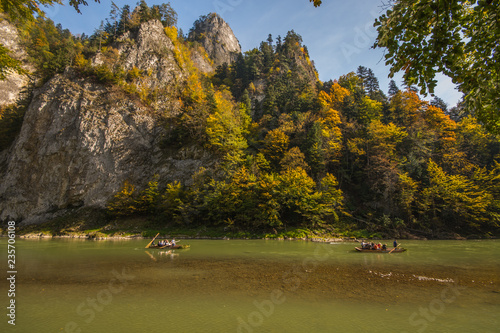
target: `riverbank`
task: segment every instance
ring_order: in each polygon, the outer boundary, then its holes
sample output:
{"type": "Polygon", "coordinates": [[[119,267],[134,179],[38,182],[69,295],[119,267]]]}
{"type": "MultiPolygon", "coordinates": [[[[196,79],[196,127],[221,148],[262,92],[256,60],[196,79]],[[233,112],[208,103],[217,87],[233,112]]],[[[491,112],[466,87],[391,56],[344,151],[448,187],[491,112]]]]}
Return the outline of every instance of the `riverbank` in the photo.
{"type": "MultiPolygon", "coordinates": [[[[359,238],[381,238],[380,234],[359,231],[351,232],[347,230],[336,230],[297,228],[287,228],[279,230],[242,230],[226,226],[205,226],[195,225],[189,226],[169,225],[163,221],[156,220],[150,217],[143,216],[114,218],[110,219],[104,211],[94,210],[81,210],[76,213],[59,217],[45,223],[27,225],[19,224],[16,235],[21,238],[75,238],[100,240],[105,239],[135,239],[142,238],[149,239],[160,233],[159,238],[194,239],[269,239],[299,240],[329,242],[354,241],[359,238]]],[[[0,234],[5,234],[6,230],[0,229],[0,234]]]]}
{"type": "Polygon", "coordinates": [[[342,237],[338,235],[319,230],[301,229],[295,229],[274,233],[239,231],[237,232],[225,230],[222,228],[207,228],[207,227],[188,229],[171,228],[153,229],[145,229],[139,232],[134,232],[128,229],[115,229],[105,228],[89,230],[75,231],[62,231],[47,230],[46,226],[43,230],[32,230],[37,229],[32,226],[28,228],[21,228],[17,236],[22,239],[78,239],[101,240],[120,240],[151,239],[158,234],[157,239],[197,239],[202,240],[257,239],[296,240],[318,242],[355,242],[359,239],[355,237],[342,237]]]}
{"type": "MultiPolygon", "coordinates": [[[[418,237],[414,235],[410,235],[410,237],[383,237],[366,235],[370,232],[363,230],[358,230],[354,233],[362,236],[344,236],[338,233],[334,233],[323,230],[299,229],[292,229],[274,233],[243,231],[236,232],[225,230],[222,228],[207,227],[187,229],[171,228],[161,228],[137,230],[104,227],[96,229],[84,230],[51,230],[49,226],[42,225],[21,227],[17,233],[18,238],[25,239],[77,239],[100,240],[121,240],[150,239],[159,234],[158,239],[169,239],[173,238],[180,239],[219,240],[240,239],[244,240],[255,239],[268,239],[298,241],[325,242],[358,242],[362,240],[377,240],[397,238],[397,239],[428,240],[426,237],[418,237]]],[[[487,235],[471,235],[464,237],[458,234],[448,233],[439,238],[431,238],[435,240],[459,240],[482,239],[497,239],[498,237],[487,235]]],[[[6,230],[0,229],[0,237],[7,237],[6,230]]]]}
{"type": "MultiPolygon", "coordinates": [[[[319,242],[353,242],[363,239],[378,240],[395,238],[400,239],[423,240],[431,239],[452,240],[479,239],[497,239],[500,234],[484,233],[470,233],[466,235],[448,231],[431,233],[417,230],[402,229],[382,232],[362,229],[348,221],[339,222],[335,225],[322,228],[288,228],[265,230],[242,230],[227,226],[204,226],[194,225],[190,226],[168,225],[163,221],[159,221],[145,216],[116,218],[110,219],[104,211],[86,210],[74,214],[66,215],[41,224],[17,225],[16,235],[20,238],[67,238],[101,240],[109,239],[149,239],[159,234],[159,238],[196,239],[263,239],[296,240],[319,242]]],[[[6,226],[0,225],[0,236],[7,236],[6,226]]]]}

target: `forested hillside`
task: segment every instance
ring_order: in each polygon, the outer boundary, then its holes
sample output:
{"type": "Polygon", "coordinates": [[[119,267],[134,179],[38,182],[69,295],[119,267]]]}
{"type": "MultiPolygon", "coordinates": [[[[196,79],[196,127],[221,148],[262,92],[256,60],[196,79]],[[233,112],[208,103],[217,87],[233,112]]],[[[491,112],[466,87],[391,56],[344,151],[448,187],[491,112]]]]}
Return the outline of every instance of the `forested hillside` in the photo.
{"type": "Polygon", "coordinates": [[[39,17],[33,22],[16,22],[22,41],[35,68],[36,79],[16,105],[4,106],[0,111],[0,148],[6,156],[20,133],[24,115],[35,91],[58,75],[70,75],[75,80],[84,80],[121,94],[149,113],[162,127],[157,133],[158,148],[165,157],[186,147],[197,147],[211,155],[210,161],[185,178],[177,180],[155,172],[145,181],[127,179],[100,209],[105,209],[109,220],[141,215],[157,225],[193,227],[205,226],[224,226],[227,230],[278,231],[293,228],[320,229],[339,232],[365,230],[364,235],[405,236],[409,234],[430,237],[445,233],[480,234],[497,233],[500,220],[500,141],[459,105],[448,110],[446,104],[437,97],[430,101],[423,100],[412,86],[398,86],[393,80],[386,94],[371,69],[360,66],[357,70],[326,82],[321,82],[301,36],[292,29],[285,37],[269,38],[254,49],[226,57],[231,60],[216,67],[203,46],[205,35],[196,29],[200,24],[217,18],[216,13],[201,17],[187,36],[176,27],[177,15],[170,4],[150,7],[142,0],[136,10],[114,7],[107,22],[97,29],[92,36],[76,36],[49,20],[39,17]],[[141,66],[122,56],[137,44],[137,33],[153,20],[161,21],[166,39],[172,43],[172,51],[153,48],[142,53],[143,58],[152,53],[159,60],[171,52],[176,66],[167,72],[154,67],[160,60],[141,66]]]}

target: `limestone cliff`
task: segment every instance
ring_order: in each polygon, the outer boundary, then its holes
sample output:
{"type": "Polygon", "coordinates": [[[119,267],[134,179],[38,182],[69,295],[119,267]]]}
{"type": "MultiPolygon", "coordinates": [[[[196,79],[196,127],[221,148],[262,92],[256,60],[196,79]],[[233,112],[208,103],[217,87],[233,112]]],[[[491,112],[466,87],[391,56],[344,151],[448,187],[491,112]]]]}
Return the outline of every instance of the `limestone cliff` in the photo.
{"type": "MultiPolygon", "coordinates": [[[[152,89],[163,89],[163,93],[153,105],[143,104],[138,98],[124,92],[120,88],[101,84],[69,69],[63,74],[58,74],[34,92],[32,101],[25,115],[20,133],[10,150],[0,153],[0,220],[13,219],[27,223],[43,222],[79,207],[94,207],[103,208],[107,202],[122,186],[126,179],[133,184],[146,184],[157,174],[163,183],[176,180],[188,182],[193,174],[201,167],[209,167],[216,160],[200,147],[185,145],[180,148],[169,148],[162,144],[168,124],[169,114],[176,114],[177,97],[169,94],[170,86],[187,78],[188,73],[176,60],[173,53],[173,43],[165,34],[159,21],[151,21],[143,24],[135,35],[126,36],[114,46],[118,53],[120,64],[126,69],[137,68],[146,73],[137,84],[152,89]]],[[[105,55],[99,54],[93,60],[94,66],[109,60],[105,55]]]]}
{"type": "MultiPolygon", "coordinates": [[[[171,40],[165,35],[163,26],[159,20],[152,20],[142,24],[136,33],[128,32],[125,34],[112,46],[117,49],[119,56],[119,65],[126,71],[136,68],[143,72],[147,72],[151,73],[146,83],[148,88],[152,88],[165,85],[175,79],[184,76],[182,70],[176,62],[173,51],[174,46],[171,40]]],[[[105,60],[102,54],[98,53],[94,60],[94,65],[102,64],[105,60]]]]}
{"type": "Polygon", "coordinates": [[[212,13],[206,16],[202,16],[195,24],[189,35],[189,39],[201,43],[210,57],[213,60],[215,67],[226,63],[230,64],[237,59],[237,55],[241,53],[241,47],[230,26],[218,15],[214,13],[212,13]]]}
{"type": "Polygon", "coordinates": [[[73,77],[70,72],[55,77],[36,92],[25,118],[21,132],[11,152],[0,188],[0,219],[23,219],[27,223],[44,221],[69,209],[82,206],[104,207],[106,203],[120,188],[126,179],[135,184],[146,184],[157,173],[163,181],[187,180],[200,166],[210,164],[211,157],[200,149],[185,147],[174,154],[168,154],[159,147],[164,128],[149,108],[139,105],[114,87],[110,88],[73,77]]]}

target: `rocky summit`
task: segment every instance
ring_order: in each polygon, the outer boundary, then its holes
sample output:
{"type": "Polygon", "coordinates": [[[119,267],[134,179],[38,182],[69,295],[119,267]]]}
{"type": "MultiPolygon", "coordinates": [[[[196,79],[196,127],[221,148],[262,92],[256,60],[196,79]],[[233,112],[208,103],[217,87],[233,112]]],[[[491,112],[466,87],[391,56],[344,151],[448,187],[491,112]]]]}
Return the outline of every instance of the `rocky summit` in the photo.
{"type": "Polygon", "coordinates": [[[231,28],[220,16],[214,13],[202,17],[196,21],[194,27],[189,35],[189,40],[200,42],[216,66],[226,63],[230,64],[236,60],[238,55],[241,54],[241,47],[231,28]]]}

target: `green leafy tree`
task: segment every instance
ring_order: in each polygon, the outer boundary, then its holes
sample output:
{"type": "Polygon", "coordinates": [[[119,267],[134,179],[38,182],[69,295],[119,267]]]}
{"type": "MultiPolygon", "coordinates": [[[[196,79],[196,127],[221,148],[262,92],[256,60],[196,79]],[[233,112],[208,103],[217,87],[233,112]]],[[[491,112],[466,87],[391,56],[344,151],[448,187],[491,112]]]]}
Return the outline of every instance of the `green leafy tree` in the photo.
{"type": "Polygon", "coordinates": [[[371,199],[384,209],[386,214],[395,210],[394,195],[397,187],[398,175],[398,171],[397,167],[399,162],[398,156],[396,151],[397,147],[407,135],[406,130],[391,123],[385,125],[379,120],[374,120],[369,125],[367,129],[366,150],[366,182],[370,185],[371,199]]]}
{"type": "Polygon", "coordinates": [[[181,183],[176,181],[176,182],[167,184],[164,192],[161,196],[159,200],[159,204],[158,208],[161,213],[167,218],[172,221],[179,223],[185,222],[184,217],[188,205],[189,195],[188,191],[183,187],[181,183]]]}
{"type": "MultiPolygon", "coordinates": [[[[0,11],[10,16],[13,21],[17,20],[26,21],[33,20],[37,16],[43,16],[44,14],[43,9],[42,11],[41,6],[52,6],[55,4],[61,4],[60,0],[0,0],[0,11]]],[[[80,5],[88,5],[87,1],[83,0],[70,0],[69,2],[70,6],[74,7],[77,12],[80,13],[80,5]]],[[[95,2],[100,2],[100,0],[95,0],[95,2]]]]}
{"type": "Polygon", "coordinates": [[[294,169],[288,169],[280,174],[279,178],[278,193],[279,202],[281,206],[280,216],[285,224],[291,226],[322,227],[327,219],[333,217],[332,222],[338,219],[337,212],[341,209],[343,198],[342,192],[338,187],[338,183],[335,177],[328,173],[319,183],[319,192],[317,186],[313,179],[309,177],[304,169],[299,167],[294,169]]]}
{"type": "Polygon", "coordinates": [[[281,205],[281,211],[280,215],[283,221],[289,225],[294,225],[299,226],[308,219],[314,219],[320,217],[310,213],[318,203],[318,194],[314,192],[315,187],[315,183],[313,179],[309,177],[304,169],[300,168],[296,168],[294,169],[288,169],[279,175],[279,184],[278,189],[279,201],[281,205]]]}
{"type": "Polygon", "coordinates": [[[361,100],[358,110],[357,121],[362,124],[368,124],[372,121],[377,119],[381,119],[383,106],[381,102],[374,100],[367,96],[363,96],[361,100]]]}
{"type": "Polygon", "coordinates": [[[452,175],[447,173],[433,161],[431,159],[428,164],[429,182],[429,186],[424,189],[422,193],[423,199],[422,201],[424,209],[428,215],[431,223],[438,227],[443,227],[443,224],[453,224],[457,227],[479,228],[481,224],[488,220],[488,209],[493,199],[492,194],[488,192],[485,188],[481,188],[471,180],[466,177],[459,175],[452,175]]]}
{"type": "Polygon", "coordinates": [[[338,214],[343,208],[343,203],[344,199],[343,194],[339,187],[339,184],[335,176],[329,173],[327,173],[321,180],[319,184],[320,198],[321,206],[321,215],[326,218],[333,217],[333,222],[336,222],[338,219],[338,214]]]}
{"type": "Polygon", "coordinates": [[[170,3],[171,2],[165,3],[164,3],[160,5],[154,5],[153,8],[153,17],[159,19],[165,27],[174,26],[178,25],[177,24],[177,17],[178,17],[177,13],[172,7],[170,3]]]}
{"type": "Polygon", "coordinates": [[[500,37],[499,0],[458,0],[452,1],[430,0],[403,0],[392,1],[386,13],[379,17],[374,24],[378,27],[378,36],[374,46],[386,49],[386,64],[391,66],[391,76],[402,70],[406,83],[419,85],[422,93],[428,91],[432,94],[437,83],[435,77],[438,72],[448,75],[466,96],[465,100],[469,109],[474,110],[478,118],[482,122],[493,132],[500,132],[500,100],[498,96],[500,77],[500,60],[499,43],[500,37]]]}
{"type": "Polygon", "coordinates": [[[155,175],[153,180],[149,182],[147,188],[140,192],[136,201],[136,206],[139,212],[154,213],[156,210],[160,196],[160,192],[158,188],[158,175],[155,175]]]}
{"type": "Polygon", "coordinates": [[[326,161],[325,160],[325,151],[323,148],[322,127],[320,122],[317,121],[312,124],[312,126],[308,132],[306,142],[306,149],[307,163],[311,168],[312,174],[316,177],[320,176],[324,173],[326,161]]]}
{"type": "Polygon", "coordinates": [[[121,8],[120,13],[120,21],[119,19],[117,30],[118,34],[123,33],[125,33],[129,27],[130,16],[131,14],[130,7],[129,5],[125,5],[121,8]]]}
{"type": "Polygon", "coordinates": [[[413,179],[406,173],[399,173],[398,178],[396,193],[396,199],[398,206],[401,211],[401,215],[409,222],[413,222],[415,213],[415,205],[418,200],[418,194],[419,186],[418,182],[413,179]]]}
{"type": "Polygon", "coordinates": [[[27,30],[22,38],[22,44],[25,46],[31,62],[35,65],[36,70],[36,74],[44,79],[48,79],[56,73],[62,73],[67,66],[71,65],[79,49],[78,45],[69,31],[63,30],[60,25],[55,26],[53,21],[39,16],[27,30]]]}
{"type": "Polygon", "coordinates": [[[152,17],[151,9],[147,4],[145,0],[140,0],[138,4],[138,12],[139,14],[140,22],[146,22],[153,18],[152,17]]]}
{"type": "Polygon", "coordinates": [[[342,147],[342,132],[340,126],[341,124],[340,113],[336,110],[341,108],[344,97],[339,95],[339,92],[346,89],[340,87],[337,83],[333,83],[330,89],[330,95],[321,90],[318,97],[318,101],[320,105],[319,119],[318,119],[321,124],[321,133],[327,158],[332,162],[338,160],[338,155],[342,147]]]}
{"type": "Polygon", "coordinates": [[[118,19],[121,14],[120,8],[112,1],[111,2],[111,6],[110,17],[112,21],[113,33],[114,37],[115,36],[117,35],[118,27],[118,19]]]}
{"type": "Polygon", "coordinates": [[[424,107],[425,103],[419,97],[415,92],[408,90],[404,91],[400,91],[393,95],[390,101],[387,119],[388,120],[395,123],[395,124],[409,128],[410,127],[417,122],[424,107]]]}
{"type": "Polygon", "coordinates": [[[257,191],[259,199],[258,205],[256,206],[258,209],[257,213],[254,215],[256,222],[260,222],[261,225],[275,228],[276,227],[281,227],[283,224],[280,213],[281,209],[281,204],[278,198],[280,181],[274,174],[263,174],[259,180],[257,191]]]}
{"type": "Polygon", "coordinates": [[[0,44],[0,80],[5,80],[10,73],[15,72],[19,74],[25,74],[26,70],[22,68],[22,62],[16,59],[11,56],[11,51],[7,48],[0,44]]]}
{"type": "Polygon", "coordinates": [[[466,155],[467,161],[479,167],[485,167],[493,164],[495,160],[495,154],[500,151],[500,141],[498,137],[488,132],[478,123],[476,118],[469,116],[457,123],[456,140],[457,148],[466,155]]]}
{"type": "Polygon", "coordinates": [[[448,111],[448,107],[446,103],[446,102],[437,96],[436,95],[430,103],[431,105],[441,109],[442,111],[446,113],[448,111]]]}
{"type": "Polygon", "coordinates": [[[490,204],[487,209],[488,217],[485,222],[489,225],[492,229],[500,227],[500,163],[496,162],[489,168],[481,168],[477,169],[473,176],[473,179],[476,184],[478,184],[479,188],[491,194],[491,199],[490,204]]]}

